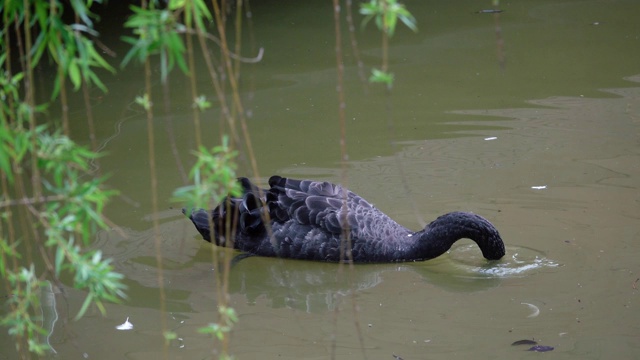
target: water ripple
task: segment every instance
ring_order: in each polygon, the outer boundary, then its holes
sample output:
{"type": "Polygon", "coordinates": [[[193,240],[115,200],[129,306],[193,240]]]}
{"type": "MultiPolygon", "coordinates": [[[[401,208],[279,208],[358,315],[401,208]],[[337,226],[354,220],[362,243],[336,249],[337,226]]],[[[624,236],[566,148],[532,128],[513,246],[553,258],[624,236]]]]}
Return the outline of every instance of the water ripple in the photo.
{"type": "Polygon", "coordinates": [[[499,262],[493,262],[487,263],[477,251],[477,247],[475,244],[455,247],[451,252],[450,256],[454,266],[464,274],[463,276],[476,277],[494,277],[498,278],[513,277],[521,277],[530,273],[560,266],[557,262],[547,258],[543,252],[532,248],[520,246],[506,246],[507,255],[499,262]]]}

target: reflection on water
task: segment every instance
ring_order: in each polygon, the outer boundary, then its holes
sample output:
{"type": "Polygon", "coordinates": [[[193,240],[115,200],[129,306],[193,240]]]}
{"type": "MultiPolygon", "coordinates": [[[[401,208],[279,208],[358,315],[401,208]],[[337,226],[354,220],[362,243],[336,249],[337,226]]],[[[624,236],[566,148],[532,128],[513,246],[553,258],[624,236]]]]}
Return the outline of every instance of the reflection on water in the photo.
{"type": "MultiPolygon", "coordinates": [[[[411,272],[427,284],[451,291],[472,293],[500,285],[502,279],[523,276],[558,265],[546,258],[542,251],[526,247],[507,246],[507,255],[499,261],[486,261],[475,244],[462,245],[456,244],[449,253],[430,261],[387,264],[363,264],[353,265],[243,256],[234,251],[219,251],[220,256],[235,256],[229,274],[229,292],[233,295],[241,295],[250,304],[256,304],[260,298],[273,308],[288,308],[311,312],[324,312],[334,310],[348,296],[372,289],[383,282],[386,274],[397,272],[411,272]]],[[[163,272],[167,287],[168,307],[170,311],[185,312],[197,311],[189,305],[190,293],[213,289],[211,282],[214,271],[210,265],[211,245],[198,236],[185,238],[182,242],[178,240],[186,221],[180,214],[179,219],[163,223],[160,228],[163,240],[159,249],[163,255],[163,272]]],[[[148,307],[157,301],[157,269],[152,230],[141,232],[126,230],[123,238],[120,232],[112,231],[100,233],[98,245],[112,256],[117,270],[127,275],[126,281],[131,299],[128,304],[132,306],[148,307]]]]}
{"type": "Polygon", "coordinates": [[[49,281],[46,281],[46,286],[42,287],[40,293],[40,305],[42,320],[42,328],[44,332],[41,336],[45,340],[40,342],[49,346],[51,352],[55,354],[57,353],[52,343],[51,338],[56,328],[56,324],[59,319],[58,307],[56,295],[53,284],[49,281]]]}

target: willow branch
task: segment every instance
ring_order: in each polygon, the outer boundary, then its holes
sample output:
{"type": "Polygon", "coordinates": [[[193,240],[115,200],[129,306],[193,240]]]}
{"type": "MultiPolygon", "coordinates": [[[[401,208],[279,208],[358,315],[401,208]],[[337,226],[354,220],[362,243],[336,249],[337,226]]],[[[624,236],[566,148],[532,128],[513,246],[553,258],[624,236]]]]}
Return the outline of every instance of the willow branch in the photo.
{"type": "MultiPolygon", "coordinates": [[[[264,48],[260,47],[258,51],[258,55],[252,58],[243,57],[232,52],[227,50],[227,52],[232,59],[240,61],[244,63],[257,63],[261,61],[263,57],[264,52],[264,48]]],[[[222,42],[215,36],[208,33],[185,28],[177,31],[180,33],[185,33],[187,34],[204,36],[207,39],[213,41],[217,45],[223,47],[222,42]]]]}
{"type": "Polygon", "coordinates": [[[31,205],[51,202],[64,200],[66,196],[60,195],[51,195],[49,196],[43,196],[27,198],[16,199],[12,199],[0,201],[0,208],[19,205],[31,205]]]}

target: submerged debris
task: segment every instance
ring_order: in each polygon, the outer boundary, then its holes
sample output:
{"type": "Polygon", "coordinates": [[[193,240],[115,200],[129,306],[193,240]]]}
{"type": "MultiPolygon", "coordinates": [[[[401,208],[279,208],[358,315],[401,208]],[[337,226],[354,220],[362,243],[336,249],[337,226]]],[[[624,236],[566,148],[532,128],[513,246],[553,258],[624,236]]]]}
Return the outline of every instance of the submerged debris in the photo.
{"type": "Polygon", "coordinates": [[[528,349],[528,351],[541,352],[546,352],[554,350],[554,347],[550,346],[539,345],[535,345],[528,349]]]}
{"type": "Polygon", "coordinates": [[[530,347],[527,351],[542,352],[546,352],[554,350],[554,347],[550,346],[540,345],[539,346],[536,340],[522,339],[524,340],[519,340],[514,342],[511,344],[512,346],[525,345],[535,345],[530,347]]]}
{"type": "Polygon", "coordinates": [[[514,342],[511,344],[512,346],[523,345],[537,345],[537,342],[533,340],[525,339],[521,340],[519,340],[514,342]]]}

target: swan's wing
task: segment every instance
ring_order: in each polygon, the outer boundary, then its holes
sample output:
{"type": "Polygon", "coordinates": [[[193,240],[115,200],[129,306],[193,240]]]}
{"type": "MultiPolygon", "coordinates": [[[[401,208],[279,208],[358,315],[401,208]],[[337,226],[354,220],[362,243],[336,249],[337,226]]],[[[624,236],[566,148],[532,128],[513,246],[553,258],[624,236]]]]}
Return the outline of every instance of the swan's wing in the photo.
{"type": "Polygon", "coordinates": [[[344,228],[348,228],[352,231],[352,235],[358,235],[359,229],[363,229],[362,222],[369,221],[373,217],[364,215],[377,211],[373,206],[356,194],[338,185],[332,183],[307,180],[298,180],[274,176],[269,180],[270,188],[267,194],[267,202],[272,219],[281,223],[294,220],[300,224],[315,227],[332,234],[340,234],[344,228]]]}

